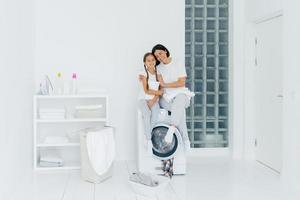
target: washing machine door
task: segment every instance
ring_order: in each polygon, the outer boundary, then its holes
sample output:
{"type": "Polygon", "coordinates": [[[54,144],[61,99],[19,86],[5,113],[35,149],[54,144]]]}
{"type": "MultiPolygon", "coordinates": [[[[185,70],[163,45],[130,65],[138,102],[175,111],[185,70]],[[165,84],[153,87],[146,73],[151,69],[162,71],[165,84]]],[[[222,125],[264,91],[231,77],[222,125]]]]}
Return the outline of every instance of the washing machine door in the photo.
{"type": "Polygon", "coordinates": [[[152,148],[153,153],[158,159],[165,160],[172,158],[175,154],[178,148],[179,143],[178,140],[179,133],[177,129],[175,131],[175,135],[174,133],[172,141],[171,143],[167,143],[164,138],[168,130],[169,126],[165,124],[159,124],[155,126],[152,131],[152,136],[151,140],[153,145],[153,150],[152,148]]]}

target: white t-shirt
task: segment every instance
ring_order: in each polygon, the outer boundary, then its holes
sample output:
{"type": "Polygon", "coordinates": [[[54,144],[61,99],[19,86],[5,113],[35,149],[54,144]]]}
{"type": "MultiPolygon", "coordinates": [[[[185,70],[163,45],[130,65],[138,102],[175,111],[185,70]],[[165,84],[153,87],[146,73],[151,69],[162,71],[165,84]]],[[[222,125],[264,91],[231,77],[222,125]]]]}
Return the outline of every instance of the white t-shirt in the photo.
{"type": "MultiPolygon", "coordinates": [[[[178,81],[178,78],[185,77],[187,77],[186,71],[184,63],[179,60],[172,58],[171,62],[169,64],[165,64],[161,63],[157,66],[157,70],[159,74],[161,74],[162,77],[165,83],[169,83],[178,81]]],[[[171,91],[181,89],[186,87],[182,87],[180,88],[166,88],[165,90],[167,91],[171,91]]]]}
{"type": "MultiPolygon", "coordinates": [[[[158,90],[159,86],[159,82],[157,82],[156,77],[156,75],[155,74],[151,74],[148,70],[148,85],[149,89],[156,90],[158,90]]],[[[142,99],[151,100],[154,96],[155,95],[150,95],[145,93],[144,91],[143,84],[144,83],[140,82],[140,89],[139,98],[137,99],[142,99]]],[[[145,70],[143,70],[139,72],[139,75],[141,75],[145,77],[147,77],[147,74],[145,70]]]]}

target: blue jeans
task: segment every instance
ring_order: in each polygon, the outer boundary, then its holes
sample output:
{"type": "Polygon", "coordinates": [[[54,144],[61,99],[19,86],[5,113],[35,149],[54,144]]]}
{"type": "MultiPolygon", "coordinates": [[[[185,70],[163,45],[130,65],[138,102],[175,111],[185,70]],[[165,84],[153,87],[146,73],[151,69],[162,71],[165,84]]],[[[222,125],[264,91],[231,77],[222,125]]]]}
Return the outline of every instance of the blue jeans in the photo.
{"type": "Polygon", "coordinates": [[[160,99],[159,103],[161,107],[171,112],[171,119],[170,123],[171,125],[175,125],[178,129],[182,137],[183,141],[185,141],[189,140],[188,135],[187,127],[186,122],[186,115],[185,110],[190,104],[189,98],[184,94],[179,94],[171,101],[173,102],[168,103],[164,98],[160,98],[160,99]]]}

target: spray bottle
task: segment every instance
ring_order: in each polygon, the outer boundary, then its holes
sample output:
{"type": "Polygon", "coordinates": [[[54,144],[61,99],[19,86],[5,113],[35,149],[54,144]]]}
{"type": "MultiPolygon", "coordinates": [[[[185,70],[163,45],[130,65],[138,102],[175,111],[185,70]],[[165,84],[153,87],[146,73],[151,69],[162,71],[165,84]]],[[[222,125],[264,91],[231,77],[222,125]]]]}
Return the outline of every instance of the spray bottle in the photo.
{"type": "Polygon", "coordinates": [[[59,71],[57,74],[56,83],[56,94],[58,95],[62,95],[63,93],[63,84],[62,75],[59,71]]]}
{"type": "Polygon", "coordinates": [[[77,94],[77,75],[78,74],[74,73],[72,75],[72,94],[75,95],[77,94]]]}

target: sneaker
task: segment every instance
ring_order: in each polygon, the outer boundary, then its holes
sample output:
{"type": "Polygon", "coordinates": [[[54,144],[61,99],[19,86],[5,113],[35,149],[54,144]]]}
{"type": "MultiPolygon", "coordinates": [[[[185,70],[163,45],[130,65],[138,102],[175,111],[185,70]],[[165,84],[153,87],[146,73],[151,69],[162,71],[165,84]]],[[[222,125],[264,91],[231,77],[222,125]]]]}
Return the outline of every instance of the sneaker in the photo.
{"type": "Polygon", "coordinates": [[[191,141],[188,140],[184,141],[184,149],[187,154],[189,152],[191,147],[190,146],[190,142],[191,141]]]}
{"type": "Polygon", "coordinates": [[[175,127],[174,126],[170,126],[167,133],[166,134],[165,138],[164,138],[167,143],[171,143],[173,138],[173,135],[175,131],[175,127]]]}

